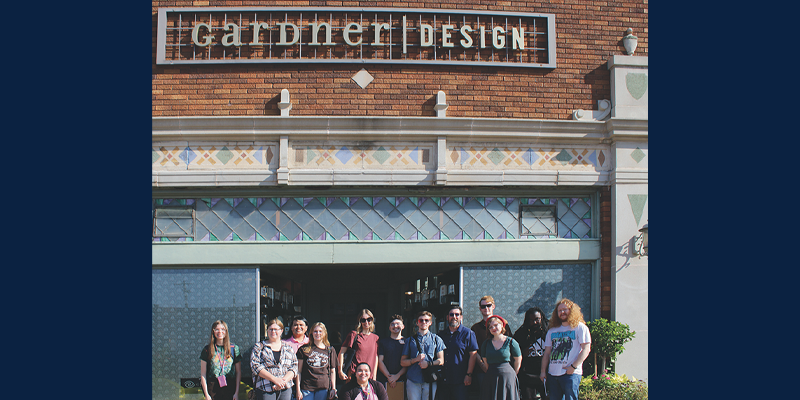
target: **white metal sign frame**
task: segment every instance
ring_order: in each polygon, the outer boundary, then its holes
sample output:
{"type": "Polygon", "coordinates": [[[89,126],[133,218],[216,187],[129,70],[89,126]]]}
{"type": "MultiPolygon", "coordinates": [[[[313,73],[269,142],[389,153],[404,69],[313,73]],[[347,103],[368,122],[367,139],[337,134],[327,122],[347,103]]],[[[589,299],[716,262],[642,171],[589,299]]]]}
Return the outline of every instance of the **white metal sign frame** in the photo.
{"type": "MultiPolygon", "coordinates": [[[[161,65],[190,64],[246,64],[250,63],[279,64],[302,63],[337,64],[349,63],[378,64],[468,65],[473,66],[540,68],[556,68],[556,29],[555,14],[508,12],[480,10],[389,8],[303,7],[193,7],[189,8],[158,8],[156,64],[161,65]],[[521,20],[545,19],[547,27],[546,36],[546,55],[547,62],[542,63],[524,62],[462,60],[450,59],[422,59],[411,57],[380,59],[372,58],[302,58],[303,43],[299,44],[301,57],[287,58],[224,58],[220,59],[202,58],[167,59],[168,13],[243,13],[247,12],[263,13],[359,13],[363,19],[364,15],[388,13],[394,15],[433,15],[435,25],[436,15],[475,16],[479,19],[482,16],[498,16],[511,17],[521,20]]],[[[437,30],[433,29],[434,43],[438,43],[439,38],[435,37],[437,30]]],[[[511,30],[505,29],[504,34],[510,34],[511,30]]],[[[395,43],[389,43],[390,46],[400,46],[395,43]]],[[[412,31],[418,28],[407,28],[412,31]]],[[[510,42],[506,47],[511,46],[510,42]]],[[[524,33],[529,35],[534,33],[524,33]]]]}

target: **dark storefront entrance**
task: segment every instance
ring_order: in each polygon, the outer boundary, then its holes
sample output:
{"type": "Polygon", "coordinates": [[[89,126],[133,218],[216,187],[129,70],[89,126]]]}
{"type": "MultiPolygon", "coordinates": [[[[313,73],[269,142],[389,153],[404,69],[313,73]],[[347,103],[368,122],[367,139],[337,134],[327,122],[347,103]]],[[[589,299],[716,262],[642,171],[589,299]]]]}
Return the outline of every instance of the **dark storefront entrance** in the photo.
{"type": "MultiPolygon", "coordinates": [[[[336,347],[340,346],[342,337],[355,328],[362,309],[370,309],[375,316],[376,334],[387,335],[391,315],[400,314],[409,322],[419,310],[426,309],[432,312],[438,321],[443,321],[447,310],[443,310],[453,301],[458,302],[459,265],[448,264],[414,265],[381,264],[377,265],[354,265],[333,267],[314,265],[269,266],[260,268],[261,306],[261,322],[278,317],[283,318],[285,326],[294,315],[302,315],[312,324],[318,321],[325,323],[328,328],[330,342],[336,347]],[[289,304],[283,307],[284,293],[289,304]],[[445,293],[445,297],[441,299],[441,293],[445,293]]],[[[404,335],[409,335],[415,325],[407,323],[404,335]]]]}

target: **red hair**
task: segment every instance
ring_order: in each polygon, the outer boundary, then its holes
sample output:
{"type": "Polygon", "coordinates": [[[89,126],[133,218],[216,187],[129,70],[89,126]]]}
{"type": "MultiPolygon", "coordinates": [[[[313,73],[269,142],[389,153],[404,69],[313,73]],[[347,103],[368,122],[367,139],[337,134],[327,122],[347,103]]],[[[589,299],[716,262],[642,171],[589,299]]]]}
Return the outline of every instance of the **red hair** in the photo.
{"type": "Polygon", "coordinates": [[[493,315],[488,318],[487,317],[486,326],[487,330],[488,330],[490,322],[492,319],[496,319],[500,320],[503,324],[503,332],[505,332],[505,327],[508,326],[508,322],[500,316],[498,315],[493,315]]]}

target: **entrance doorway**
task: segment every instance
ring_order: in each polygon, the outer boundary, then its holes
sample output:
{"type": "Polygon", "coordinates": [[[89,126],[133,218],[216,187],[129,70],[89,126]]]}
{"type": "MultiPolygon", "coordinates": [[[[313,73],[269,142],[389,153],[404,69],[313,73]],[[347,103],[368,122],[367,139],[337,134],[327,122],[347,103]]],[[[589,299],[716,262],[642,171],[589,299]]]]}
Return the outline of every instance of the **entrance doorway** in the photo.
{"type": "MultiPolygon", "coordinates": [[[[417,312],[425,309],[434,314],[436,321],[445,321],[446,310],[440,310],[449,306],[450,301],[458,301],[457,295],[448,295],[446,299],[440,299],[440,286],[444,285],[446,294],[452,284],[458,294],[459,269],[457,264],[386,264],[362,265],[308,265],[262,266],[260,270],[261,304],[262,323],[279,316],[287,326],[295,315],[303,315],[311,325],[321,320],[326,325],[331,343],[338,351],[343,337],[356,327],[362,309],[369,309],[375,316],[375,332],[380,336],[388,336],[388,325],[393,314],[401,314],[406,322],[405,336],[411,335],[415,327],[411,322],[417,312]]],[[[438,331],[438,326],[434,323],[431,330],[438,331]]],[[[265,331],[261,326],[261,335],[265,331]]]]}

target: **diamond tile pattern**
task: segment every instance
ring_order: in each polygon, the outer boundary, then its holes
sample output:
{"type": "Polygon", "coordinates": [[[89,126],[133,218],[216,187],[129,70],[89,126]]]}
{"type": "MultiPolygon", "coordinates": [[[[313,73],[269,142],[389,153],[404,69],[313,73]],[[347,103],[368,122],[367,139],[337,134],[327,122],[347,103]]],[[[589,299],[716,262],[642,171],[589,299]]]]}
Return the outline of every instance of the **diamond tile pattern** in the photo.
{"type": "MultiPolygon", "coordinates": [[[[154,241],[178,241],[195,240],[199,241],[320,240],[452,240],[574,238],[592,238],[593,215],[591,198],[495,198],[473,197],[306,197],[302,198],[217,198],[191,199],[153,199],[153,207],[172,204],[196,206],[196,231],[194,237],[189,233],[182,237],[154,237],[154,241]],[[557,214],[555,223],[550,219],[541,221],[527,217],[521,224],[537,232],[552,231],[552,235],[520,236],[520,205],[550,205],[554,204],[557,214]],[[542,224],[550,228],[543,230],[542,224]]],[[[180,231],[177,227],[172,227],[169,232],[180,231]]]]}

